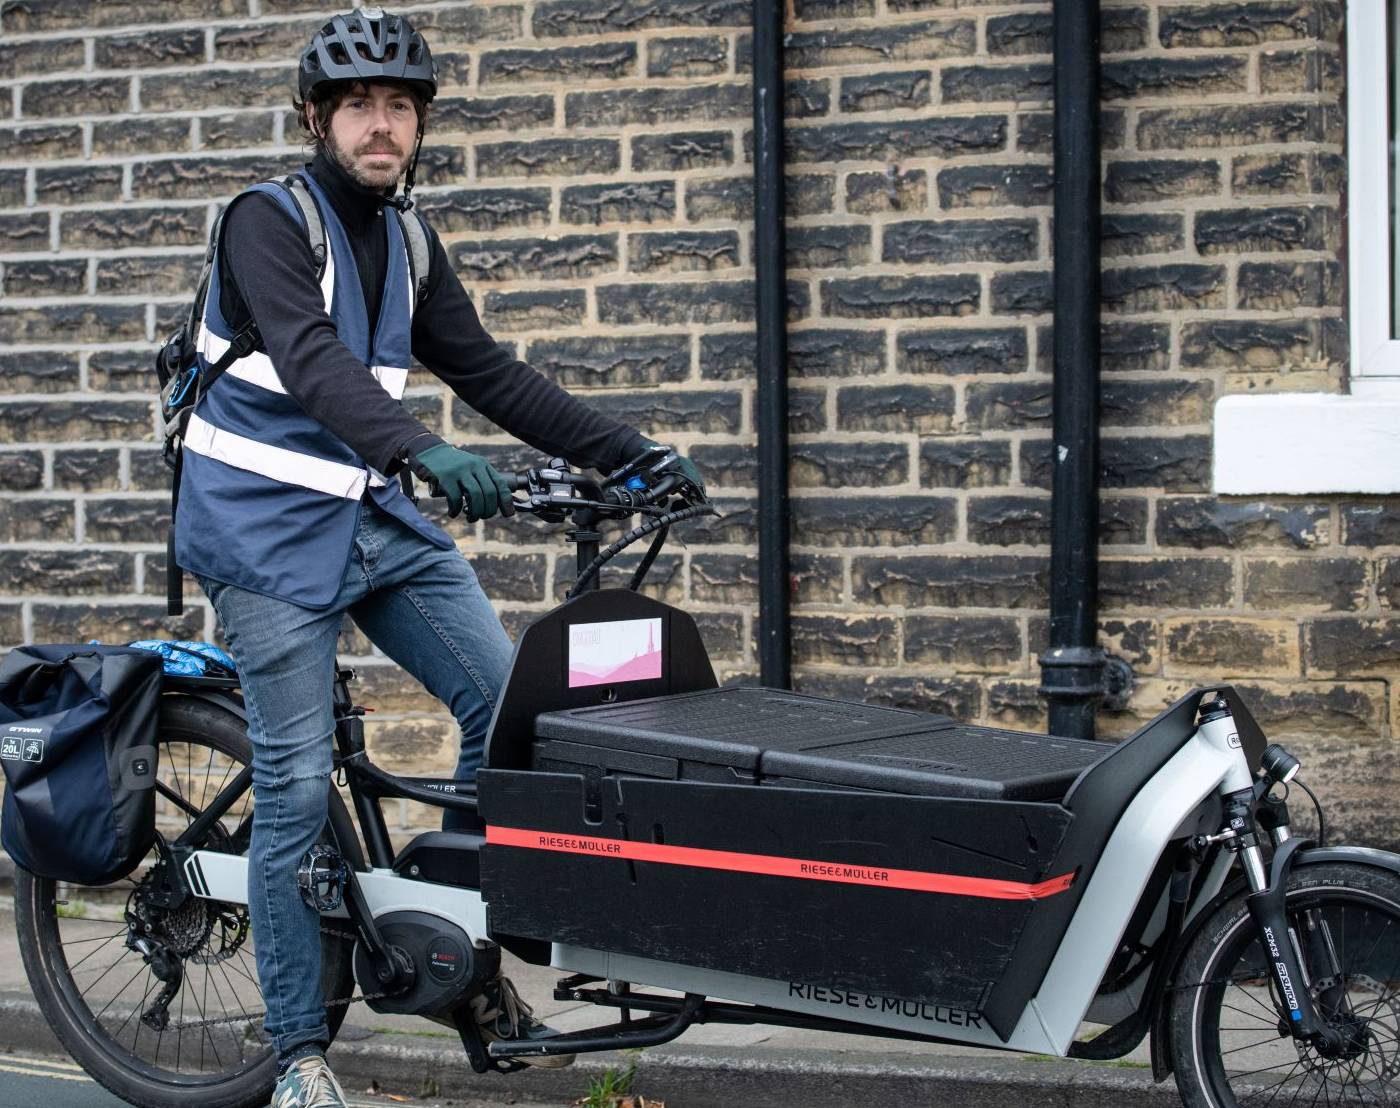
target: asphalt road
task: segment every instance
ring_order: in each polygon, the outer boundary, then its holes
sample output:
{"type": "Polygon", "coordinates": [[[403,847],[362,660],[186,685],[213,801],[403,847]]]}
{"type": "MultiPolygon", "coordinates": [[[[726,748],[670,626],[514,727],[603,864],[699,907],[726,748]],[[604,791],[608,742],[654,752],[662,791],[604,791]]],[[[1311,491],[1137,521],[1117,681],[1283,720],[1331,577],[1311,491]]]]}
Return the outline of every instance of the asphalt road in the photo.
{"type": "MultiPolygon", "coordinates": [[[[55,1060],[20,1054],[0,1054],[0,1108],[34,1108],[41,1105],[65,1108],[131,1108],[127,1104],[92,1081],[77,1065],[67,1060],[55,1060]]],[[[392,1089],[377,1093],[346,1088],[351,1108],[486,1108],[504,1103],[500,1101],[428,1100],[411,1098],[392,1089]]],[[[512,1101],[512,1108],[558,1108],[554,1105],[530,1104],[512,1101]]]]}

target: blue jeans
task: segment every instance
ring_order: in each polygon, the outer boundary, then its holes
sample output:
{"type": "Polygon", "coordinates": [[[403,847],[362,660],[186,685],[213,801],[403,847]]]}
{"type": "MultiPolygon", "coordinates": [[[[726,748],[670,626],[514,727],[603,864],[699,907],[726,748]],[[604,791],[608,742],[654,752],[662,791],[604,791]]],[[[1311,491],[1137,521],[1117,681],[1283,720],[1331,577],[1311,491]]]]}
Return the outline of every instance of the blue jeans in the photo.
{"type": "Polygon", "coordinates": [[[468,562],[456,551],[436,548],[365,499],[340,592],[329,610],[311,610],[234,586],[199,578],[220,619],[240,674],[253,749],[254,816],[249,859],[249,906],[258,972],[266,1005],[265,1030],[281,1058],[309,1043],[329,1044],[320,985],[321,940],[318,914],[302,902],[297,883],[297,868],[326,825],[334,725],[332,689],[337,639],[346,612],[370,640],[450,708],[462,731],[456,779],[472,780],[481,764],[484,741],[513,648],[468,562]]]}

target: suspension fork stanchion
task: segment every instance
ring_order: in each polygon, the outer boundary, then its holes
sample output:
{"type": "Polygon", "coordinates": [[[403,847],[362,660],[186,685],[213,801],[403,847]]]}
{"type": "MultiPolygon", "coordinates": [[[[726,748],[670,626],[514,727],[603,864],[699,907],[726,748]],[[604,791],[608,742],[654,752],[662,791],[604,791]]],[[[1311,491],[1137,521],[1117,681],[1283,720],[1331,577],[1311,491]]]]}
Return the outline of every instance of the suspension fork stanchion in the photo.
{"type": "Polygon", "coordinates": [[[1245,901],[1268,961],[1271,980],[1287,1009],[1286,1028],[1294,1038],[1312,1043],[1325,1057],[1342,1050],[1343,1036],[1316,1013],[1300,954],[1290,934],[1286,911],[1286,880],[1291,857],[1307,840],[1287,839],[1277,847],[1271,866],[1266,866],[1261,833],[1254,814],[1262,796],[1258,789],[1271,787],[1265,780],[1257,788],[1226,699],[1217,697],[1203,705],[1198,727],[1198,736],[1222,752],[1234,756],[1235,761],[1221,785],[1225,817],[1224,844],[1227,850],[1238,855],[1251,892],[1245,901]]]}

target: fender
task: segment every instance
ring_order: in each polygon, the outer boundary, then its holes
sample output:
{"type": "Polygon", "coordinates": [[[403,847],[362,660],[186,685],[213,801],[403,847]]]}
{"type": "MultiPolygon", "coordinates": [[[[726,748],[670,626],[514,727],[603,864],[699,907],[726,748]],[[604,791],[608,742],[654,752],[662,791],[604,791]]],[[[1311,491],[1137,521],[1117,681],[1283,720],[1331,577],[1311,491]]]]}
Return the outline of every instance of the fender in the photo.
{"type": "MultiPolygon", "coordinates": [[[[1344,862],[1378,868],[1400,875],[1400,854],[1369,847],[1342,845],[1297,848],[1282,859],[1280,870],[1272,879],[1286,882],[1293,868],[1332,862],[1344,862]]],[[[1167,983],[1167,992],[1175,985],[1175,966],[1207,920],[1229,899],[1246,891],[1249,886],[1241,873],[1231,879],[1210,903],[1197,913],[1179,939],[1171,956],[1174,964],[1173,972],[1167,983]]],[[[1167,1036],[1167,1005],[1164,996],[1158,1004],[1151,1031],[1151,1056],[1154,1081],[1161,1082],[1171,1075],[1173,1070],[1167,1036]]]]}
{"type": "Polygon", "coordinates": [[[179,680],[166,676],[167,689],[164,695],[176,695],[202,701],[233,713],[247,724],[247,711],[241,697],[235,694],[233,688],[216,688],[200,687],[175,683],[179,680]]]}

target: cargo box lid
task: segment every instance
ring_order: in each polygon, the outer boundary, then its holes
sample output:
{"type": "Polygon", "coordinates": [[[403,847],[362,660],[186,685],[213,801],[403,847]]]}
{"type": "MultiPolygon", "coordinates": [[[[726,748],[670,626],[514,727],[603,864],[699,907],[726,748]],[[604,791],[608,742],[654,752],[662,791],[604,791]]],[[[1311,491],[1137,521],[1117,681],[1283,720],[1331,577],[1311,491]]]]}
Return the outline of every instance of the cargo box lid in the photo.
{"type": "Polygon", "coordinates": [[[757,772],[764,752],[810,750],[865,739],[911,734],[956,726],[949,717],[908,710],[839,701],[785,691],[752,687],[732,687],[623,703],[544,713],[536,718],[536,736],[611,749],[711,763],[757,772]]]}
{"type": "Polygon", "coordinates": [[[773,751],[762,758],[763,780],[794,786],[834,786],[910,794],[1012,800],[1059,800],[1082,771],[1112,751],[1110,744],[967,725],[958,725],[916,733],[863,739],[806,751],[773,751]]]}

